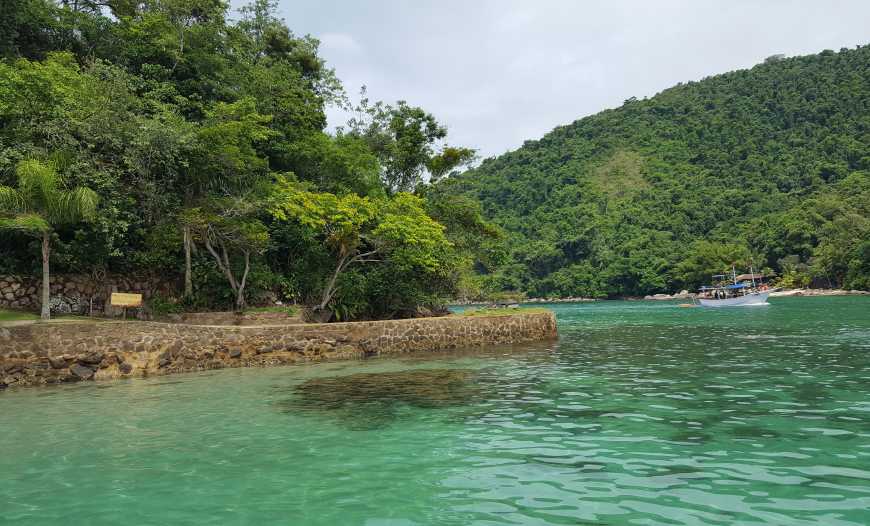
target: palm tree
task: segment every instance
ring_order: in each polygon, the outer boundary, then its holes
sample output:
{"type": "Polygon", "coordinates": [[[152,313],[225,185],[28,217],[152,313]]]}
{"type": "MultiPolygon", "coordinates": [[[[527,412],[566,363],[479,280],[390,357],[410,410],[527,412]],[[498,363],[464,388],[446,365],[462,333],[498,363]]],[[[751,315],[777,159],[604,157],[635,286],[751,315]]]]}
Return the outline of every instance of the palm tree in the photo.
{"type": "Polygon", "coordinates": [[[16,165],[16,173],[18,180],[18,189],[0,185],[0,229],[20,231],[42,239],[42,252],[43,278],[41,316],[42,320],[49,320],[50,275],[49,266],[51,235],[55,227],[74,223],[93,217],[99,198],[94,191],[86,187],[66,188],[63,180],[54,167],[36,160],[23,160],[16,165]]]}

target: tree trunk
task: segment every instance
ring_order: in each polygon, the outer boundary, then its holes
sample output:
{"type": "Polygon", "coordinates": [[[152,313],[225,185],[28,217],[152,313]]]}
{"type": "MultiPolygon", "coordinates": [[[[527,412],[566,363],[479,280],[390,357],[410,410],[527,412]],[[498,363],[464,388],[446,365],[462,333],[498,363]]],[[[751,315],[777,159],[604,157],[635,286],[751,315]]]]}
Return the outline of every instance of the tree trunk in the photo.
{"type": "Polygon", "coordinates": [[[250,252],[246,251],[244,252],[245,260],[245,266],[243,275],[237,289],[236,309],[240,312],[246,309],[247,306],[245,296],[246,281],[250,270],[250,252]]]}
{"type": "MultiPolygon", "coordinates": [[[[204,244],[206,248],[212,255],[221,271],[222,271],[230,285],[231,289],[236,295],[236,309],[241,310],[240,304],[244,307],[244,282],[241,288],[235,279],[230,265],[227,248],[222,240],[217,240],[221,249],[222,255],[217,252],[208,237],[207,235],[204,239],[204,244]]],[[[246,265],[244,278],[246,278],[249,268],[249,255],[246,251],[246,265]]]]}
{"type": "Polygon", "coordinates": [[[50,297],[50,270],[49,265],[50,251],[50,247],[49,243],[50,239],[50,232],[43,232],[42,249],[42,265],[43,279],[42,294],[41,317],[42,321],[48,321],[50,318],[50,307],[49,303],[50,297]]]}
{"type": "Polygon", "coordinates": [[[324,310],[331,300],[333,296],[337,279],[344,267],[347,259],[347,256],[341,258],[335,270],[323,292],[321,303],[319,304],[318,309],[320,311],[324,310]]]}
{"type": "Polygon", "coordinates": [[[191,254],[191,246],[192,242],[191,231],[189,224],[183,227],[183,228],[185,263],[184,286],[184,297],[189,298],[193,295],[192,286],[191,254]]]}
{"type": "Polygon", "coordinates": [[[341,257],[335,270],[327,284],[323,292],[321,301],[316,310],[323,311],[332,299],[336,291],[336,286],[337,280],[341,272],[347,268],[352,264],[356,262],[370,262],[379,260],[369,258],[377,253],[377,249],[371,251],[353,256],[346,254],[341,257]]]}

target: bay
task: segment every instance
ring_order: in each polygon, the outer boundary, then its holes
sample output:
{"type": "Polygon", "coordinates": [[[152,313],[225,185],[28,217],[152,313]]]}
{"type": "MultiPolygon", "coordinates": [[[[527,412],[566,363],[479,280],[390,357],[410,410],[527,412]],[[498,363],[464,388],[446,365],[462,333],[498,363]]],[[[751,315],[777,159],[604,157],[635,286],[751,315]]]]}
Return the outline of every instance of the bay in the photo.
{"type": "Polygon", "coordinates": [[[723,524],[863,525],[870,522],[870,301],[862,297],[772,298],[770,306],[714,310],[680,308],[670,302],[604,302],[551,305],[559,321],[560,341],[269,369],[238,369],[143,379],[0,392],[0,524],[310,524],[315,525],[548,524],[723,524]]]}

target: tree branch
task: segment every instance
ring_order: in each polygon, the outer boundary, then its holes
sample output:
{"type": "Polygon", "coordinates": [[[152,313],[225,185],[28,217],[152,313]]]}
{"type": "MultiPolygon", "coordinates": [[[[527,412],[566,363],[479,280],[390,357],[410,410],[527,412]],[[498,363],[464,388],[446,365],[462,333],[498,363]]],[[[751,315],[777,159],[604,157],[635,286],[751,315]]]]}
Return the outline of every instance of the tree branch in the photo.
{"type": "MultiPolygon", "coordinates": [[[[233,291],[237,293],[237,286],[235,280],[229,267],[225,265],[220,256],[214,248],[210,240],[210,234],[206,233],[204,237],[204,244],[215,260],[220,270],[222,271],[229,282],[233,291]]],[[[226,251],[224,247],[224,255],[226,255],[226,251]]]]}
{"type": "Polygon", "coordinates": [[[319,309],[323,310],[335,294],[335,284],[339,275],[348,263],[348,258],[346,255],[341,257],[337,266],[324,291],[321,303],[319,309]]]}

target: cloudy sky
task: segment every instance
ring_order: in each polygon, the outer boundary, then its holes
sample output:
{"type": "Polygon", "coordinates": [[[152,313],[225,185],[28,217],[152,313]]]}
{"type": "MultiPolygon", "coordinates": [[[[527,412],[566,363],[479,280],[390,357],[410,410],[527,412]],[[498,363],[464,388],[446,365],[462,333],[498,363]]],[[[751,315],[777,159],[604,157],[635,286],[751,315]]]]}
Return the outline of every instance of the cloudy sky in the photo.
{"type": "MultiPolygon", "coordinates": [[[[553,127],[622,103],[626,98],[650,96],[674,84],[757,64],[772,54],[797,55],[870,43],[870,0],[843,1],[727,0],[718,1],[642,0],[575,1],[567,0],[279,0],[279,12],[296,34],[312,34],[321,40],[321,52],[354,98],[362,84],[368,87],[370,98],[390,102],[400,99],[424,107],[449,127],[449,143],[477,148],[484,157],[517,148],[527,139],[539,138],[553,127]]],[[[330,111],[330,125],[342,124],[347,117],[336,110],[330,111]]]]}

